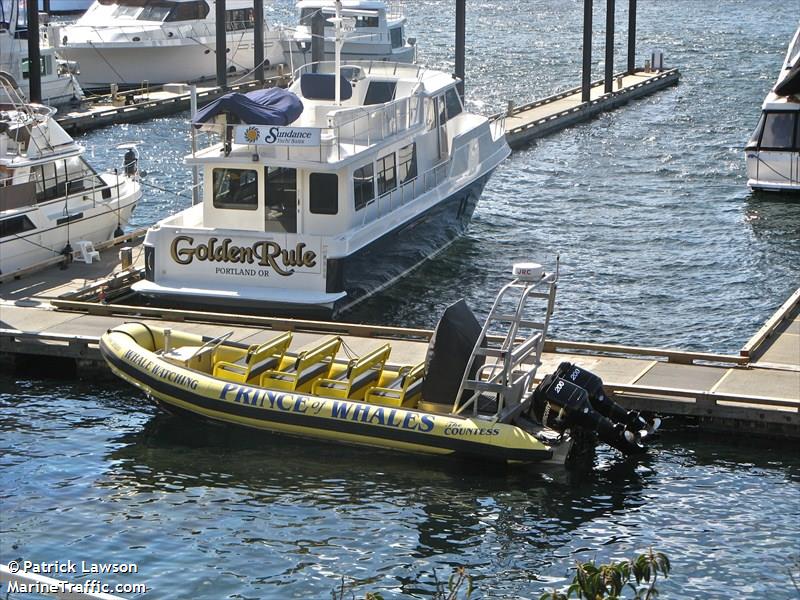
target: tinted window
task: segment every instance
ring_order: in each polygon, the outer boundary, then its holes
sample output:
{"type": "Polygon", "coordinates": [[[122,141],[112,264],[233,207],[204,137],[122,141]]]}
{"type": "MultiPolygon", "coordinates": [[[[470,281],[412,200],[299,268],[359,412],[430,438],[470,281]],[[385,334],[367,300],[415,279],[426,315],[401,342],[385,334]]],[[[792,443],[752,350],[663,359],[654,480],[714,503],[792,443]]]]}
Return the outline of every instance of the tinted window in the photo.
{"type": "Polygon", "coordinates": [[[397,184],[395,165],[395,153],[390,154],[377,160],[377,170],[378,192],[379,196],[396,188],[397,184]]]}
{"type": "Polygon", "coordinates": [[[451,88],[447,90],[445,96],[446,114],[446,118],[448,121],[463,111],[460,99],[456,89],[451,88]]]}
{"type": "Polygon", "coordinates": [[[297,227],[297,193],[296,170],[291,168],[276,167],[268,167],[267,171],[265,195],[265,231],[296,233],[297,227]]]}
{"type": "Polygon", "coordinates": [[[0,237],[4,237],[8,236],[17,235],[34,229],[35,227],[28,217],[23,215],[0,220],[0,237]]]}
{"type": "Polygon", "coordinates": [[[766,114],[763,133],[761,141],[761,147],[771,149],[790,149],[793,145],[794,128],[796,117],[796,113],[786,112],[774,112],[766,114]]]}
{"type": "Polygon", "coordinates": [[[92,168],[80,157],[72,157],[65,160],[66,164],[67,186],[68,194],[73,194],[92,190],[105,187],[105,183],[97,176],[92,168]]]}
{"type": "Polygon", "coordinates": [[[365,15],[359,15],[355,16],[355,27],[361,28],[362,27],[372,27],[377,28],[379,25],[379,18],[377,14],[373,16],[365,15]]]}
{"type": "Polygon", "coordinates": [[[765,117],[763,113],[762,113],[757,126],[755,130],[748,141],[746,148],[753,148],[757,146],[764,126],[765,117]]]}
{"type": "Polygon", "coordinates": [[[254,25],[253,8],[249,8],[247,9],[226,10],[226,30],[231,31],[252,28],[254,25]]]}
{"type": "Polygon", "coordinates": [[[202,1],[186,2],[177,4],[165,21],[171,22],[193,20],[200,20],[205,18],[209,12],[209,8],[206,2],[202,1]]]}
{"type": "Polygon", "coordinates": [[[392,48],[399,48],[403,46],[402,31],[400,27],[390,29],[391,42],[392,48]]]}
{"type": "Polygon", "coordinates": [[[400,149],[397,154],[398,162],[398,176],[399,184],[401,185],[417,176],[416,154],[415,145],[413,142],[412,144],[400,149]]]}
{"type": "Polygon", "coordinates": [[[311,213],[318,214],[326,214],[330,215],[338,213],[338,175],[330,173],[312,173],[309,178],[310,188],[309,192],[310,196],[309,208],[311,213]]]}
{"type": "Polygon", "coordinates": [[[354,202],[355,210],[359,210],[365,207],[374,197],[374,173],[373,164],[371,163],[354,171],[353,179],[354,195],[354,202]]]}
{"type": "Polygon", "coordinates": [[[396,82],[392,81],[370,81],[363,105],[370,105],[379,104],[391,101],[394,98],[396,86],[396,82]]]}
{"type": "Polygon", "coordinates": [[[258,175],[257,171],[248,169],[224,169],[218,168],[213,170],[213,204],[215,208],[247,210],[256,210],[258,206],[258,190],[257,185],[258,175]]]}

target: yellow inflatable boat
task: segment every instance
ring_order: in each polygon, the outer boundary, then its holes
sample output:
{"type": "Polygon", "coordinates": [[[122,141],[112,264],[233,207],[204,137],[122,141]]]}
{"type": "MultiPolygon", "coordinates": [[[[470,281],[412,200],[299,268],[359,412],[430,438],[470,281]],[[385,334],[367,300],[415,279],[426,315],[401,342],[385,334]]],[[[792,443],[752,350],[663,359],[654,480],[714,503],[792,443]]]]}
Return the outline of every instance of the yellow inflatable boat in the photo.
{"type": "Polygon", "coordinates": [[[502,289],[483,328],[462,301],[448,309],[436,329],[424,363],[412,366],[391,363],[391,343],[381,343],[363,356],[352,356],[342,338],[330,335],[292,351],[292,332],[277,332],[265,343],[250,345],[230,341],[231,333],[213,339],[142,323],[127,323],[110,330],[101,337],[101,353],[115,374],[146,392],[170,412],[189,413],[216,421],[282,433],[440,455],[463,455],[510,463],[564,462],[572,445],[574,429],[599,430],[596,423],[569,420],[570,404],[581,403],[580,414],[588,401],[588,392],[560,378],[550,378],[545,389],[533,382],[554,300],[556,275],[545,273],[539,266],[527,264],[514,267],[517,278],[502,289]],[[545,318],[535,321],[526,315],[528,305],[537,298],[545,303],[545,318]],[[491,325],[504,324],[506,336],[494,336],[491,325]],[[509,297],[516,292],[516,310],[507,315],[509,297]]]}

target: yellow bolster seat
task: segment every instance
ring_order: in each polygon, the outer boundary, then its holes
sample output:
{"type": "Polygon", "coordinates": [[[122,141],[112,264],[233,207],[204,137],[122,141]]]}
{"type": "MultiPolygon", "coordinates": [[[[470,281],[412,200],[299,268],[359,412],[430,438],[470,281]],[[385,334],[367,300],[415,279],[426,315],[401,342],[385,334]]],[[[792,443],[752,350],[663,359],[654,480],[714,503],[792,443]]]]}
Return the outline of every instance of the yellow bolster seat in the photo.
{"type": "Polygon", "coordinates": [[[368,390],[365,395],[365,401],[372,403],[390,406],[414,406],[418,401],[421,394],[424,371],[424,363],[414,366],[404,366],[393,376],[388,377],[382,376],[379,385],[368,390]]]}
{"type": "Polygon", "coordinates": [[[377,382],[391,351],[391,345],[385,344],[372,352],[362,357],[350,360],[346,368],[337,377],[319,379],[312,384],[312,394],[344,399],[351,398],[368,385],[377,382]]]}
{"type": "Polygon", "coordinates": [[[279,366],[292,340],[292,332],[286,332],[263,344],[251,346],[239,360],[231,362],[219,360],[214,365],[213,376],[235,382],[245,383],[260,376],[264,372],[279,366]]]}
{"type": "Polygon", "coordinates": [[[288,366],[276,369],[269,369],[262,374],[260,380],[261,387],[291,391],[305,391],[316,378],[323,377],[330,377],[331,368],[334,363],[334,359],[340,348],[342,341],[338,336],[326,340],[313,348],[300,352],[295,359],[290,361],[288,366]]]}

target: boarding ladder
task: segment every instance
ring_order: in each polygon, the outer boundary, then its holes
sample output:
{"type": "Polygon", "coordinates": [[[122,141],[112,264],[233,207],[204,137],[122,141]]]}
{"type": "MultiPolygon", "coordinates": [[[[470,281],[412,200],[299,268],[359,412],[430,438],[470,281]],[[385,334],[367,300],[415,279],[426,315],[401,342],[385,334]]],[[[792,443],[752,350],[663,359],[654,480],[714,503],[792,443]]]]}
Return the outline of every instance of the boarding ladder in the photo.
{"type": "Polygon", "coordinates": [[[548,273],[537,263],[520,263],[513,266],[514,279],[500,290],[487,317],[467,364],[452,410],[453,414],[478,416],[481,400],[496,400],[496,410],[491,420],[508,423],[521,410],[523,400],[533,391],[535,374],[540,364],[546,334],[554,306],[558,275],[558,262],[554,273],[548,273]],[[535,312],[540,313],[537,320],[535,312]]]}

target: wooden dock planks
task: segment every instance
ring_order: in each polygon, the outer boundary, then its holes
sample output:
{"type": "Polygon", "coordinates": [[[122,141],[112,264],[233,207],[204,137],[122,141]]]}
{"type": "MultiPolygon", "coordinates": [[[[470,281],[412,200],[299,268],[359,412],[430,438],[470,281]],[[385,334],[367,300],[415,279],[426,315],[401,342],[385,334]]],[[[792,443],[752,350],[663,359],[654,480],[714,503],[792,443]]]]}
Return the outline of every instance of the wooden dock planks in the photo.
{"type": "MultiPolygon", "coordinates": [[[[678,83],[680,73],[676,68],[660,72],[652,72],[638,71],[632,74],[621,74],[614,77],[614,89],[611,93],[605,94],[603,81],[594,81],[590,89],[590,101],[582,102],[581,87],[574,88],[547,98],[513,108],[504,115],[507,140],[511,148],[518,148],[531,140],[554,132],[618,107],[634,99],[645,96],[678,83]]],[[[497,118],[503,118],[503,115],[496,115],[497,118]]]]}

